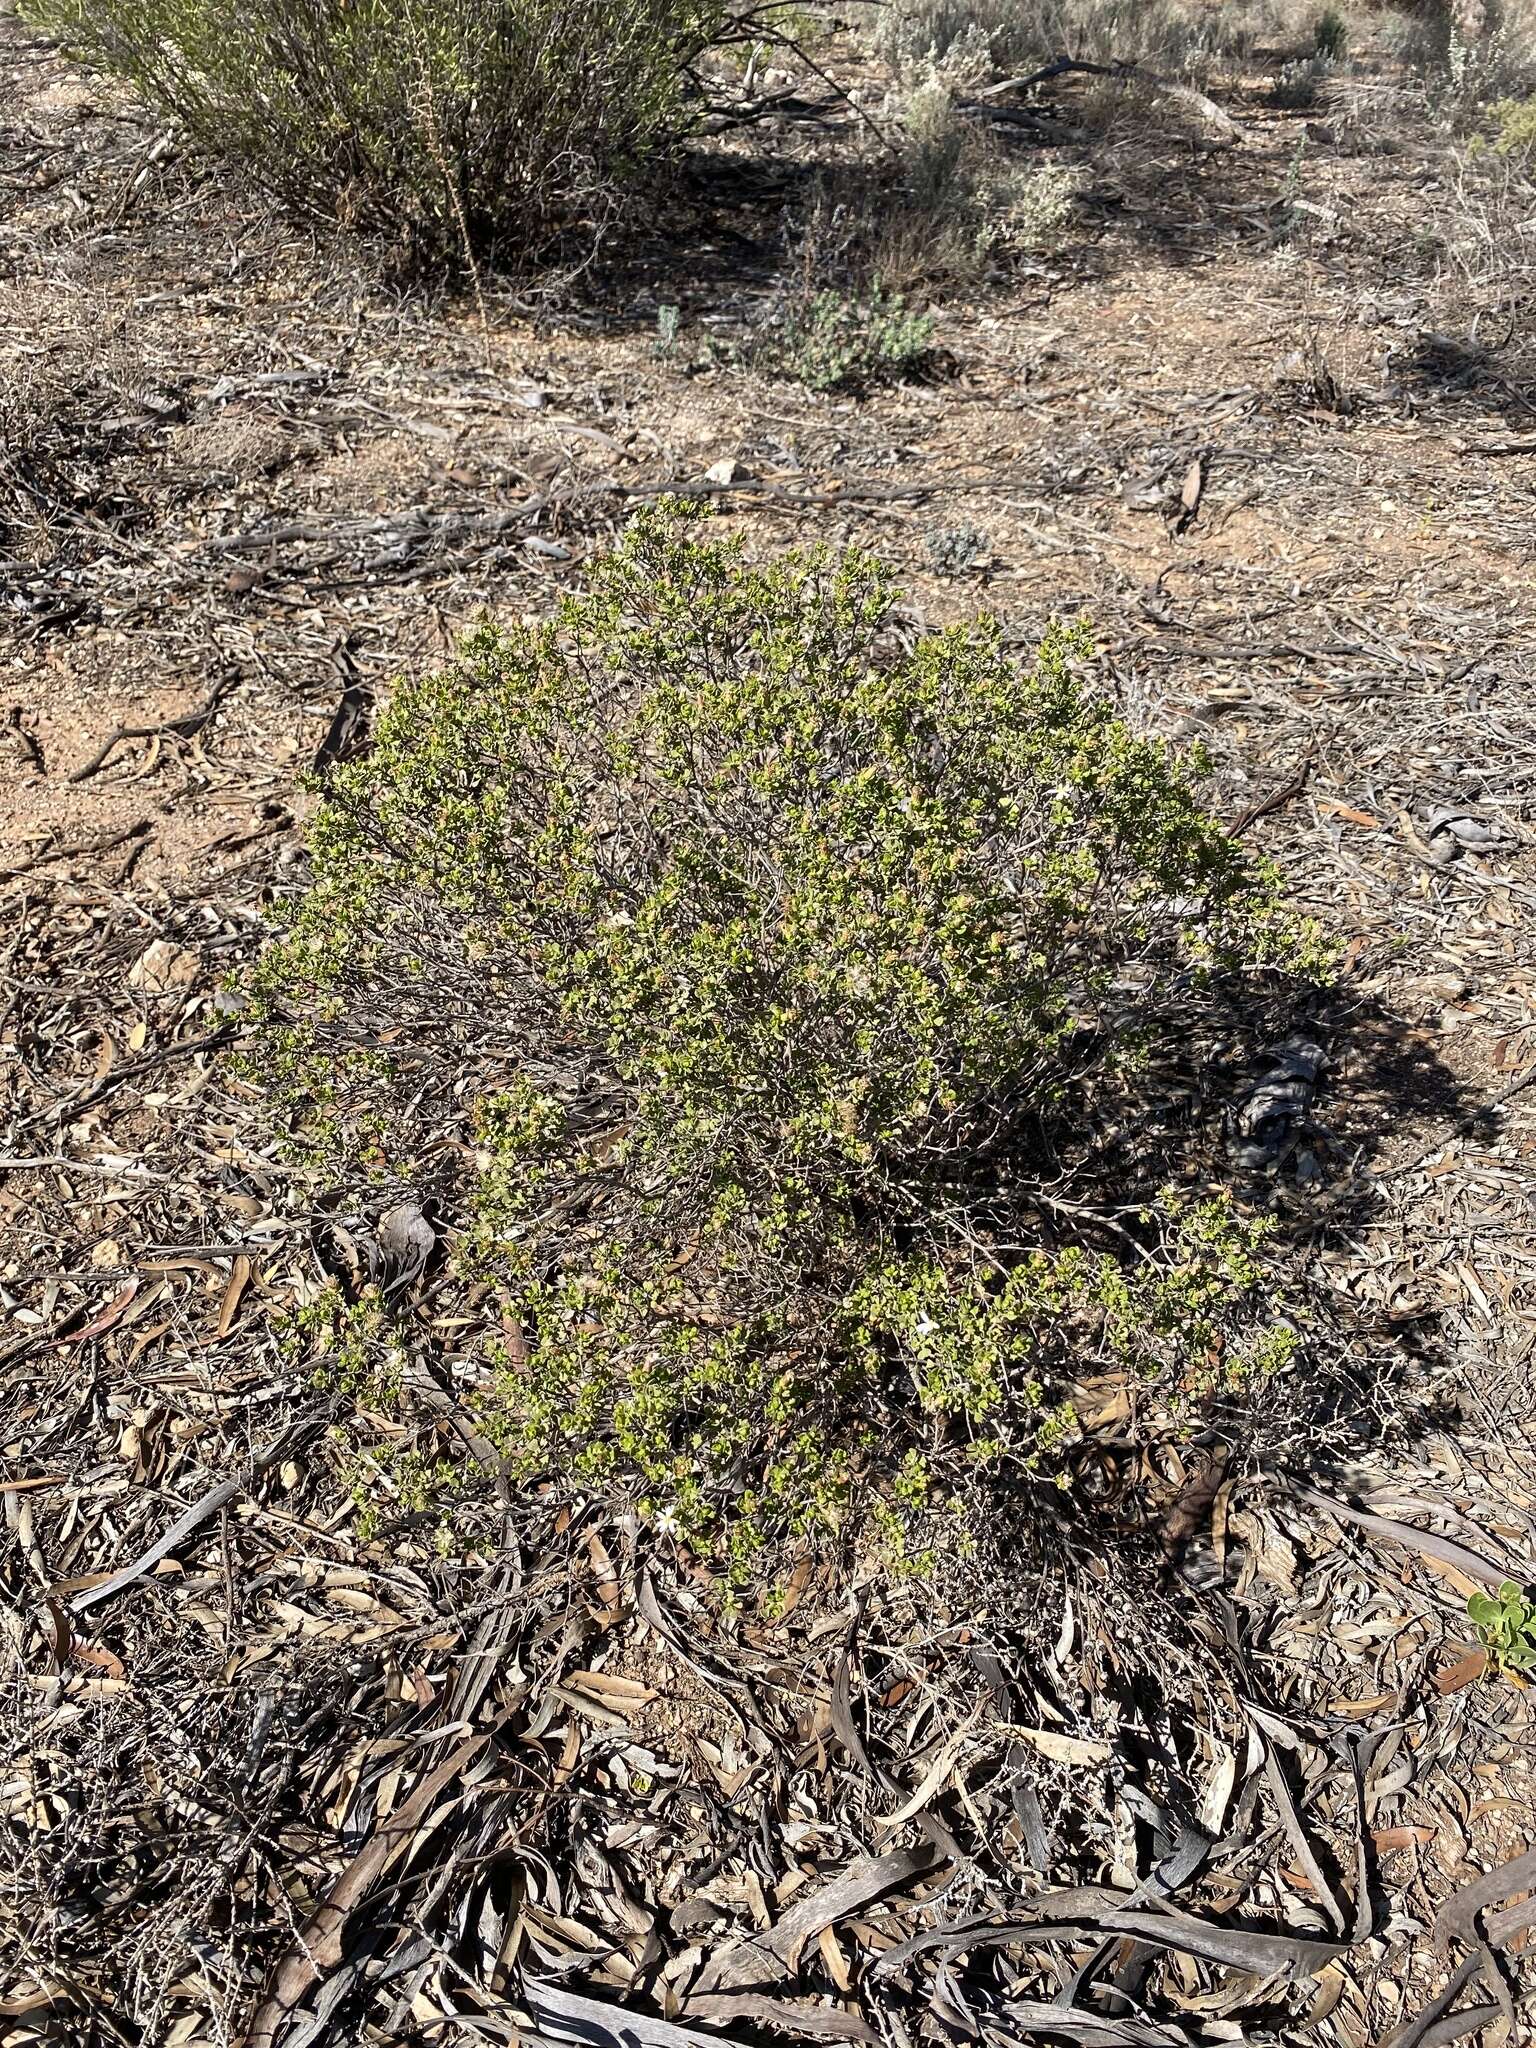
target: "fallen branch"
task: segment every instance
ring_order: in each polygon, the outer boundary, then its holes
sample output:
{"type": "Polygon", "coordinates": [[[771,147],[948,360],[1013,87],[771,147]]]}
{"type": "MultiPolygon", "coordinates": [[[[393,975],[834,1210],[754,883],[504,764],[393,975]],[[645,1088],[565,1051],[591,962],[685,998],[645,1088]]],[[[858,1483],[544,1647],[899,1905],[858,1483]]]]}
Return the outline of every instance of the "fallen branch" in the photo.
{"type": "Polygon", "coordinates": [[[984,89],[977,97],[977,102],[993,99],[1008,93],[1025,91],[1064,75],[1077,74],[1105,77],[1140,83],[1192,109],[1235,144],[1247,139],[1245,131],[1213,100],[1190,85],[1148,71],[1131,62],[1117,61],[1106,64],[1061,56],[1032,73],[1006,79],[984,89]]]}
{"type": "Polygon", "coordinates": [[[1479,1103],[1453,1120],[1406,1161],[1372,1175],[1379,1182],[1400,1178],[1419,1170],[1433,1153],[1456,1137],[1472,1129],[1483,1120],[1501,1111],[1514,1099],[1536,1083],[1536,1067],[1531,1067],[1503,1090],[1479,1103]]]}
{"type": "Polygon", "coordinates": [[[972,1920],[918,1934],[883,1952],[868,1974],[879,1981],[923,1955],[1043,1941],[1080,1942],[1132,1938],[1156,1948],[1184,1953],[1224,1968],[1290,1981],[1317,1974],[1346,1951],[1350,1943],[1225,1924],[1167,1904],[1150,1909],[1131,1908],[1126,1894],[1098,1884],[1045,1893],[1027,1902],[1008,1920],[972,1920]]]}
{"type": "Polygon", "coordinates": [[[1536,1890],[1536,1851],[1528,1851],[1460,1888],[1442,1910],[1434,1923],[1435,1938],[1445,1946],[1453,1936],[1475,1951],[1485,1983],[1497,2000],[1513,2039],[1519,2034],[1519,2020],[1510,1988],[1496,1951],[1497,1943],[1530,1925],[1530,1906],[1499,1916],[1490,1916],[1486,1931],[1479,1921],[1487,1909],[1514,1895],[1536,1890]]]}
{"type": "Polygon", "coordinates": [[[422,1822],[489,1742],[489,1731],[474,1733],[454,1749],[372,1833],[305,1924],[294,1945],[270,1979],[270,1988],[252,2019],[245,2048],[274,2048],[301,1999],[343,1962],[346,1923],[371,1890],[410,1847],[422,1822]]]}
{"type": "Polygon", "coordinates": [[[1536,435],[1477,438],[1460,437],[1453,439],[1451,446],[1457,453],[1497,456],[1536,454],[1536,435]]]}
{"type": "Polygon", "coordinates": [[[759,100],[713,111],[705,120],[703,133],[717,134],[770,119],[794,120],[826,126],[833,111],[846,103],[846,95],[840,92],[812,102],[790,89],[771,94],[759,100]]]}
{"type": "Polygon", "coordinates": [[[139,1180],[163,1185],[170,1181],[171,1176],[155,1173],[127,1159],[89,1161],[62,1154],[11,1156],[0,1157],[0,1173],[27,1171],[60,1170],[73,1173],[104,1175],[110,1178],[139,1180]]]}
{"type": "Polygon", "coordinates": [[[931,478],[903,485],[879,484],[834,475],[819,489],[796,491],[773,479],[739,478],[727,483],[670,480],[652,485],[627,485],[611,481],[538,493],[500,511],[478,514],[434,512],[424,506],[412,506],[395,513],[333,523],[297,522],[255,528],[210,540],[209,550],[216,553],[257,551],[290,543],[312,541],[340,542],[389,537],[443,542],[476,537],[488,538],[534,522],[549,513],[610,499],[644,504],[668,497],[698,499],[745,493],[798,509],[822,509],[846,503],[920,501],[938,495],[961,495],[1017,488],[1042,488],[1039,473],[1016,471],[987,476],[931,478]]]}
{"type": "Polygon", "coordinates": [[[39,852],[17,866],[1,871],[6,879],[18,878],[39,868],[84,855],[97,855],[111,850],[129,840],[141,839],[151,831],[153,820],[142,818],[125,827],[87,840],[39,852]]]}
{"type": "Polygon", "coordinates": [[[1043,109],[995,105],[980,99],[968,99],[955,102],[955,110],[958,114],[987,120],[995,124],[1027,128],[1032,134],[1044,140],[1064,138],[1068,133],[1054,115],[1043,109]]]}
{"type": "Polygon", "coordinates": [[[221,679],[203,705],[179,717],[151,725],[119,727],[87,762],[67,778],[73,785],[87,780],[103,767],[117,746],[127,741],[170,736],[190,739],[205,727],[224,698],[234,686],[237,678],[231,675],[221,679]]]}

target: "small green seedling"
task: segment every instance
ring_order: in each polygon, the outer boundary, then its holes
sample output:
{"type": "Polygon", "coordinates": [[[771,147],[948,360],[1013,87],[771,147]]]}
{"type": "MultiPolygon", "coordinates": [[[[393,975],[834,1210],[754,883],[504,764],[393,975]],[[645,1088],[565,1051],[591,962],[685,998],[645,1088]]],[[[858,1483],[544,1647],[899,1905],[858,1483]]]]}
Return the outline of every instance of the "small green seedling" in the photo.
{"type": "Polygon", "coordinates": [[[1512,1580],[1503,1582],[1495,1595],[1480,1593],[1470,1596],[1466,1608],[1479,1640],[1487,1654],[1490,1673],[1497,1675],[1522,1675],[1536,1668],[1536,1607],[1523,1588],[1512,1580]]]}

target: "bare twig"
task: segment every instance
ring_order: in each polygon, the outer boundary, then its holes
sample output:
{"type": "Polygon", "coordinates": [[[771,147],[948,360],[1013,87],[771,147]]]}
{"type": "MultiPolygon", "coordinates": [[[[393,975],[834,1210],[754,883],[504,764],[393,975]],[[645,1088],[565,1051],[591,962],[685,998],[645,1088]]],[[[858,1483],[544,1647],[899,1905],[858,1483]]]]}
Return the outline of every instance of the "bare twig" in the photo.
{"type": "Polygon", "coordinates": [[[152,819],[142,818],[127,826],[94,838],[39,852],[21,864],[1,871],[8,878],[17,878],[45,866],[80,856],[94,856],[111,850],[129,840],[141,839],[152,830],[152,819]]]}
{"type": "Polygon", "coordinates": [[[190,739],[205,727],[223,700],[233,688],[238,678],[230,674],[220,680],[202,705],[181,716],[152,725],[119,727],[85,764],[70,775],[69,782],[78,784],[90,778],[102,768],[118,745],[130,740],[154,738],[168,735],[190,739]]]}
{"type": "Polygon", "coordinates": [[[1245,140],[1245,131],[1214,100],[1183,82],[1168,79],[1127,61],[1101,63],[1061,56],[1032,73],[1006,79],[984,89],[976,98],[989,101],[1011,92],[1021,92],[1064,75],[1077,74],[1106,77],[1144,84],[1165,95],[1191,107],[1234,143],[1245,140]]]}

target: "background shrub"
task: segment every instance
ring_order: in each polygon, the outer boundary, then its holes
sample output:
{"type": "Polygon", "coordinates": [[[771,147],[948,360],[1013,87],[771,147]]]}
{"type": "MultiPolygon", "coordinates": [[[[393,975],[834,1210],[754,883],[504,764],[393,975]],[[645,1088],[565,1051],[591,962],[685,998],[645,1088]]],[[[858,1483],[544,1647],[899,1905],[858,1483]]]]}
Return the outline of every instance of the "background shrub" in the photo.
{"type": "Polygon", "coordinates": [[[958,105],[952,76],[935,65],[892,98],[884,113],[896,148],[895,180],[871,197],[870,211],[878,224],[866,261],[878,277],[903,286],[926,281],[938,286],[974,283],[994,261],[1052,250],[1064,241],[1081,193],[1081,175],[1062,164],[1032,160],[1009,150],[985,125],[967,117],[958,105]]]}
{"type": "Polygon", "coordinates": [[[992,69],[1023,70],[1062,55],[1103,63],[1129,62],[1170,73],[1202,73],[1221,60],[1244,57],[1285,21],[1288,11],[1282,0],[1136,0],[892,0],[873,15],[877,51],[898,70],[935,65],[975,81],[992,69]]]}
{"type": "Polygon", "coordinates": [[[578,8],[559,0],[31,0],[31,17],[94,60],[122,74],[206,147],[240,156],[257,179],[303,211],[407,240],[414,254],[430,258],[520,254],[529,241],[606,205],[619,185],[675,136],[685,122],[684,71],[717,30],[722,15],[713,0],[598,0],[578,8]]]}
{"type": "Polygon", "coordinates": [[[454,1226],[455,1257],[501,1290],[509,1341],[491,1354],[474,1396],[480,1426],[525,1477],[628,1494],[654,1523],[748,1582],[780,1543],[869,1536],[907,1560],[978,1540],[977,1502],[1051,1474],[1078,1427],[1074,1390],[1103,1373],[1129,1376],[1143,1417],[1186,1415],[1287,1360],[1293,1337],[1262,1303],[1261,1235],[1217,1197],[1172,1197],[1065,1240],[1041,1226],[1053,1107],[1088,1076],[1108,1087],[1162,1007],[1191,1004],[1204,980],[1305,945],[1276,912],[1273,885],[1195,800],[1185,763],[1129,731],[1082,681],[1083,636],[1055,628],[1022,666],[985,618],[900,646],[891,630],[895,594],[873,559],[797,553],[761,569],[675,512],[647,515],[549,624],[480,629],[446,671],[399,689],[371,756],[338,772],[313,831],[313,890],[259,973],[252,1073],[286,1097],[299,1141],[336,1176],[435,1199],[454,1226]]]}

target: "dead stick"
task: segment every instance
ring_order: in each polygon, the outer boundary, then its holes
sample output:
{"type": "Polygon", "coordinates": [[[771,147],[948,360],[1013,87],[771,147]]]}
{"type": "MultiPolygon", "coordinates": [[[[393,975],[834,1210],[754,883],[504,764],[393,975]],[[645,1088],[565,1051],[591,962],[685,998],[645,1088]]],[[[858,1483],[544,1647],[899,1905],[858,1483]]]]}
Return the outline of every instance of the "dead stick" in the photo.
{"type": "Polygon", "coordinates": [[[41,867],[82,855],[96,855],[113,849],[128,840],[141,838],[152,829],[152,819],[142,818],[125,828],[94,839],[38,853],[19,866],[0,871],[8,879],[18,878],[41,867]]]}
{"type": "Polygon", "coordinates": [[[378,1881],[406,1851],[423,1819],[486,1745],[490,1731],[469,1735],[436,1770],[421,1782],[403,1804],[373,1831],[303,1928],[296,1943],[277,1968],[245,2038],[245,2048],[274,2048],[289,2016],[306,1994],[336,1968],[344,1955],[343,1936],[348,1919],[378,1881]]]}
{"type": "Polygon", "coordinates": [[[1011,91],[1022,91],[1064,75],[1077,74],[1116,78],[1143,83],[1166,95],[1192,107],[1236,142],[1244,138],[1244,129],[1214,101],[1196,89],[1181,82],[1168,79],[1127,61],[1097,63],[1063,56],[1055,59],[1034,73],[1004,80],[984,89],[978,97],[985,101],[1011,91]]]}
{"type": "Polygon", "coordinates": [[[190,739],[205,726],[236,681],[233,676],[220,681],[204,704],[193,711],[155,725],[119,727],[91,759],[67,778],[73,785],[82,782],[100,770],[118,745],[130,740],[160,737],[168,734],[190,739]]]}
{"type": "Polygon", "coordinates": [[[1249,806],[1228,829],[1228,837],[1238,839],[1254,822],[1283,808],[1303,792],[1311,771],[1313,756],[1309,753],[1294,776],[1286,783],[1266,797],[1249,806]]]}
{"type": "Polygon", "coordinates": [[[185,1538],[244,1489],[265,1469],[278,1460],[317,1419],[312,1414],[287,1427],[271,1444],[256,1453],[242,1475],[218,1482],[187,1510],[133,1562],[101,1584],[82,1591],[70,1601],[71,1611],[77,1614],[117,1594],[144,1576],[185,1538]]]}

